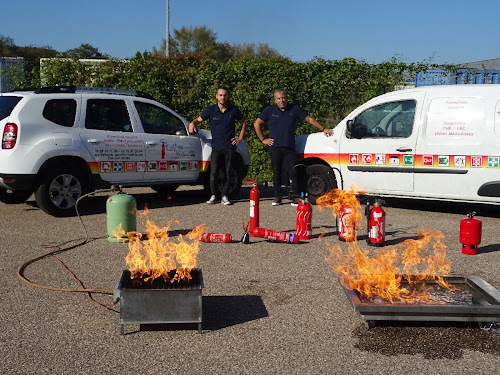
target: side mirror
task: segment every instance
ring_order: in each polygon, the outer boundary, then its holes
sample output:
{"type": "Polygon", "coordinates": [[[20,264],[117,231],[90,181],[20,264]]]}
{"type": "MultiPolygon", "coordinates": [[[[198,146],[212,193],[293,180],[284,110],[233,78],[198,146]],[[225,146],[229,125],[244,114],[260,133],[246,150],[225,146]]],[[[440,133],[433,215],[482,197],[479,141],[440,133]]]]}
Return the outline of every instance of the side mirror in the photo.
{"type": "Polygon", "coordinates": [[[346,124],[346,128],[349,133],[353,133],[354,129],[354,120],[348,120],[346,124]]]}

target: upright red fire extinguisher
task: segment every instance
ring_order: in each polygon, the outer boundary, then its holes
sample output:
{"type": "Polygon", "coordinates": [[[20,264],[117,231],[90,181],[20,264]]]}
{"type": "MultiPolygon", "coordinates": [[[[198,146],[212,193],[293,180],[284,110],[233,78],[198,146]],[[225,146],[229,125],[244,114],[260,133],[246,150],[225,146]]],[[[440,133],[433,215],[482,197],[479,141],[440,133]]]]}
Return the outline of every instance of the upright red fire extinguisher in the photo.
{"type": "Polygon", "coordinates": [[[472,211],[468,213],[467,218],[462,219],[460,223],[460,242],[462,245],[462,253],[469,255],[476,255],[477,251],[477,246],[481,243],[481,239],[482,223],[481,221],[473,217],[476,213],[472,211]]]}
{"type": "Polygon", "coordinates": [[[355,228],[355,224],[353,212],[353,208],[346,204],[342,204],[339,211],[338,220],[338,230],[339,240],[349,242],[356,240],[355,228]]]}
{"type": "Polygon", "coordinates": [[[367,229],[368,233],[367,244],[375,246],[384,246],[385,242],[385,218],[386,214],[382,207],[382,201],[376,199],[373,205],[372,208],[368,202],[366,210],[367,222],[367,229]]]}
{"type": "Polygon", "coordinates": [[[260,193],[258,188],[256,184],[251,190],[250,193],[250,217],[249,224],[250,228],[249,232],[251,237],[255,237],[254,230],[254,229],[259,227],[259,209],[260,193]]]}
{"type": "Polygon", "coordinates": [[[307,197],[303,198],[300,202],[297,207],[296,214],[296,234],[300,240],[308,240],[312,238],[312,208],[311,204],[307,201],[307,197]]]}

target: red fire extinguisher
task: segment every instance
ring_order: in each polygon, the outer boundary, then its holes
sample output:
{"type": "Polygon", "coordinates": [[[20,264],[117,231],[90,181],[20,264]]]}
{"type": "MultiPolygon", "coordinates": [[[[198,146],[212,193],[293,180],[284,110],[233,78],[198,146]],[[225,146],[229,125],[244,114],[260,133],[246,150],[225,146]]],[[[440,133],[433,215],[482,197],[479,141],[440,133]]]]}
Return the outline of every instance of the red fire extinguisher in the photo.
{"type": "Polygon", "coordinates": [[[312,208],[311,204],[307,201],[307,197],[301,200],[297,207],[296,214],[296,234],[300,240],[308,240],[312,238],[312,208]]]}
{"type": "Polygon", "coordinates": [[[462,219],[460,223],[460,236],[459,238],[462,245],[462,253],[469,255],[476,255],[477,251],[477,246],[481,243],[481,239],[482,223],[481,221],[473,217],[476,213],[472,211],[468,213],[467,218],[462,219]]]}
{"type": "Polygon", "coordinates": [[[231,234],[227,233],[202,233],[199,239],[203,242],[223,242],[227,243],[231,242],[231,234]]]}
{"type": "Polygon", "coordinates": [[[346,204],[342,204],[339,211],[338,220],[338,230],[339,240],[349,242],[354,241],[356,238],[354,217],[352,208],[346,204]]]}
{"type": "Polygon", "coordinates": [[[254,231],[255,228],[259,227],[259,209],[260,193],[258,188],[256,185],[251,189],[250,194],[250,219],[249,224],[250,228],[250,235],[251,237],[255,236],[254,231]]]}
{"type": "Polygon", "coordinates": [[[367,222],[367,229],[368,233],[367,244],[375,246],[384,246],[385,242],[385,218],[386,214],[382,207],[382,201],[376,199],[372,208],[368,202],[366,210],[367,222]]]}
{"type": "Polygon", "coordinates": [[[279,231],[262,228],[255,228],[253,232],[255,237],[259,237],[269,239],[274,241],[281,242],[296,244],[300,241],[296,234],[279,231]]]}

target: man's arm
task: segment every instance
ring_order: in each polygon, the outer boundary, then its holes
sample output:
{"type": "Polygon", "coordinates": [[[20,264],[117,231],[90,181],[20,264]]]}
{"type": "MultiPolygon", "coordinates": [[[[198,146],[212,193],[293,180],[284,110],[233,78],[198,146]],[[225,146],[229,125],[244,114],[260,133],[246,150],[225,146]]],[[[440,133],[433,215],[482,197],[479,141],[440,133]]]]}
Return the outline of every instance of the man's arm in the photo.
{"type": "Polygon", "coordinates": [[[189,125],[189,132],[190,134],[194,134],[198,132],[198,130],[197,125],[204,121],[203,120],[201,116],[192,121],[189,125]]]}
{"type": "Polygon", "coordinates": [[[318,129],[323,132],[326,136],[330,136],[333,135],[333,129],[328,129],[320,124],[317,120],[313,119],[312,117],[308,115],[304,120],[318,129]]]}
{"type": "Polygon", "coordinates": [[[239,120],[239,121],[242,126],[239,137],[237,138],[233,138],[232,140],[232,144],[235,145],[239,144],[243,139],[246,129],[246,122],[244,118],[243,118],[239,120]]]}
{"type": "Polygon", "coordinates": [[[265,144],[269,146],[270,146],[273,144],[274,140],[270,138],[265,138],[265,137],[262,132],[261,125],[265,122],[259,118],[258,117],[254,124],[254,127],[257,135],[260,140],[265,144]]]}

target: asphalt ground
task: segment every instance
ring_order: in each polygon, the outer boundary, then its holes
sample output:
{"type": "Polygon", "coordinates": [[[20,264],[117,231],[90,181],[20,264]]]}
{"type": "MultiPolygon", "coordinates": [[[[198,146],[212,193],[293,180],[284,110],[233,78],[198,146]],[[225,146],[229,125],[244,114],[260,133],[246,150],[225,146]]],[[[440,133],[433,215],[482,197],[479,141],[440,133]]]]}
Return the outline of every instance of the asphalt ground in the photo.
{"type": "MultiPolygon", "coordinates": [[[[476,324],[444,323],[397,323],[381,324],[369,330],[355,312],[325,258],[330,254],[326,243],[339,243],[334,219],[330,209],[313,210],[313,239],[293,245],[252,238],[249,245],[240,242],[249,212],[249,188],[243,189],[238,200],[231,206],[204,204],[207,196],[197,188],[183,187],[169,199],[156,195],[149,188],[125,190],[136,197],[139,214],[148,206],[147,218],[162,228],[172,219],[171,234],[184,233],[201,224],[206,224],[210,232],[231,233],[234,243],[201,243],[197,266],[203,271],[203,331],[200,335],[194,325],[161,326],[125,325],[125,335],[120,334],[118,305],[107,308],[95,304],[83,293],[47,290],[25,283],[17,276],[18,268],[26,262],[59,248],[58,259],[88,288],[114,289],[126,267],[127,244],[108,242],[106,238],[106,194],[86,199],[81,203],[83,226],[78,217],[56,218],[47,215],[37,208],[32,198],[23,205],[0,205],[0,373],[7,374],[302,374],[496,374],[500,366],[500,329],[482,330],[476,324]]],[[[500,207],[389,200],[387,204],[387,243],[394,245],[408,238],[415,238],[420,227],[443,231],[452,276],[478,276],[500,290],[500,207]],[[460,221],[470,209],[476,210],[483,223],[482,242],[476,256],[463,255],[458,241],[460,221]]],[[[81,287],[56,258],[49,256],[28,265],[23,273],[30,282],[54,288],[77,289],[81,287]]],[[[292,232],[295,228],[295,208],[287,204],[272,208],[271,191],[262,192],[260,223],[265,228],[292,232]]],[[[92,293],[95,300],[105,306],[113,304],[112,293],[92,293]]],[[[144,217],[137,218],[138,231],[144,231],[144,217]]],[[[360,244],[364,248],[366,235],[360,231],[360,244]]]]}

